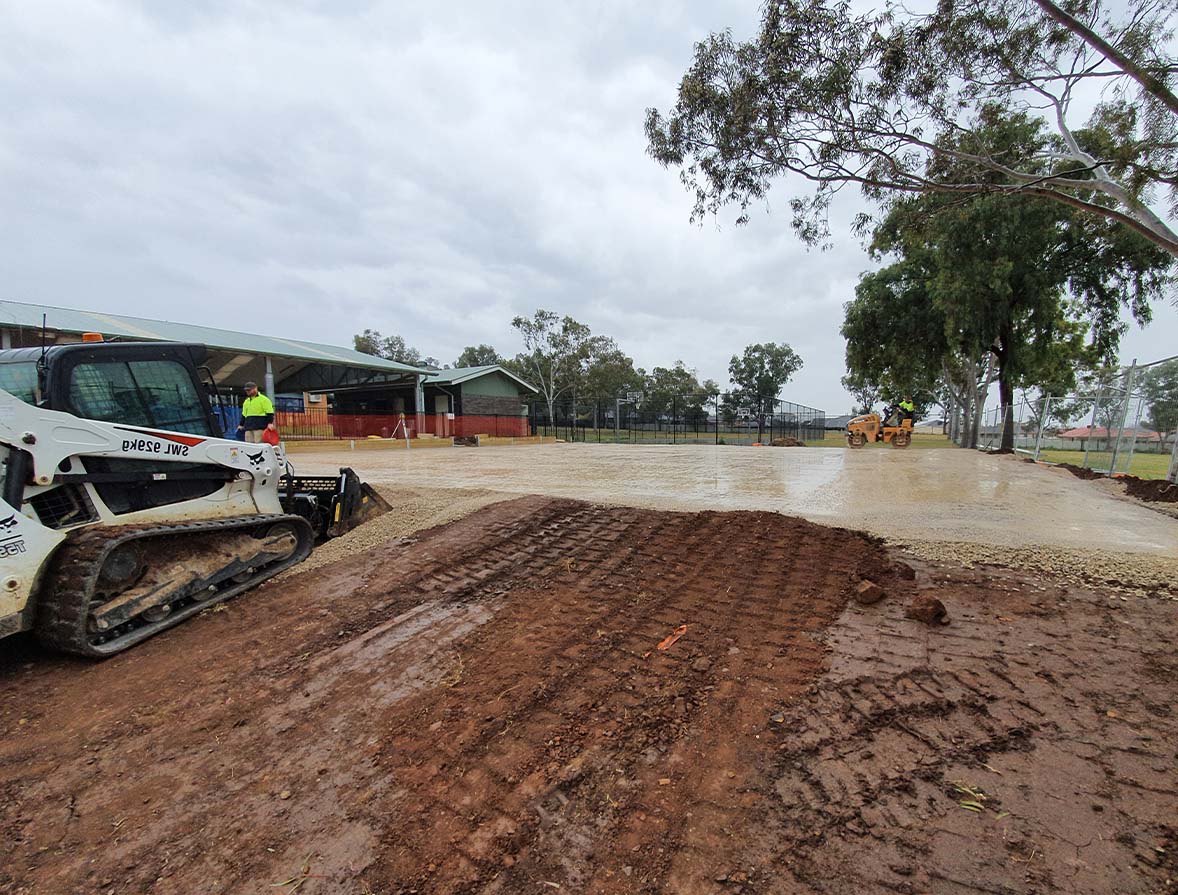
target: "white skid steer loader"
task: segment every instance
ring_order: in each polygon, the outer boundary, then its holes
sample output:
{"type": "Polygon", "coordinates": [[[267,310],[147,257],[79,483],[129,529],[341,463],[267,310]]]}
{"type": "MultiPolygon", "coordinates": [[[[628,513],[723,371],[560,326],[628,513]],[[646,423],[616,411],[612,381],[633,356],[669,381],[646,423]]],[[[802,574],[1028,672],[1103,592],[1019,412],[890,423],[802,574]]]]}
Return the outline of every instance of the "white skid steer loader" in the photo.
{"type": "Polygon", "coordinates": [[[232,597],[306,558],[317,539],[338,535],[390,506],[348,468],[337,477],[294,477],[281,448],[224,439],[209,399],[217,388],[198,374],[206,352],[203,346],[168,343],[83,342],[79,344],[0,351],[0,638],[31,629],[47,647],[96,658],[112,655],[212,605],[232,597]]]}

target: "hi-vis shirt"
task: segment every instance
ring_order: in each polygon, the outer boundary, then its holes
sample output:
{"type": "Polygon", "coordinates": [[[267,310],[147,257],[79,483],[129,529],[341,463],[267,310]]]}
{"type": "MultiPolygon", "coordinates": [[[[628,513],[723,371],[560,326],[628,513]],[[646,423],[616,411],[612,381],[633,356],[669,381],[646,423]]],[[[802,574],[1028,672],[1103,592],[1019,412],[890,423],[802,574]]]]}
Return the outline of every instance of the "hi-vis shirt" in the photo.
{"type": "Polygon", "coordinates": [[[242,415],[247,427],[250,428],[249,422],[250,418],[258,418],[255,422],[265,423],[266,417],[274,415],[274,408],[270,399],[265,395],[259,392],[256,396],[246,398],[242,405],[242,415]]]}

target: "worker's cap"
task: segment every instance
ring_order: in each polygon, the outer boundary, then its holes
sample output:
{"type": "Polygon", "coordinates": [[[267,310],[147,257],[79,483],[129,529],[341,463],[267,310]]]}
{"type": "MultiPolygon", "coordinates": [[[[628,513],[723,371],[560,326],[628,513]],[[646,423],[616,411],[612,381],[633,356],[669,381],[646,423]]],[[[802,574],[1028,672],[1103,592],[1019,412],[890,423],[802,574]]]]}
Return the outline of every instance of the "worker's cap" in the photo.
{"type": "Polygon", "coordinates": [[[244,385],[244,390],[257,389],[257,384],[252,381],[247,381],[244,385]]]}

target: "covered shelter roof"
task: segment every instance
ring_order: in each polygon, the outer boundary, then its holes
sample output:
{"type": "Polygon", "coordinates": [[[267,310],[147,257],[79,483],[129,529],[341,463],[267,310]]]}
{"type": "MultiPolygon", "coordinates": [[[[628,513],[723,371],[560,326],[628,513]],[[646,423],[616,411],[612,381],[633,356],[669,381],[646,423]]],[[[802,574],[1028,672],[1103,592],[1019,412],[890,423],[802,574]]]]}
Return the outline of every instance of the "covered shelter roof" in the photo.
{"type": "Polygon", "coordinates": [[[264,381],[266,357],[270,358],[277,392],[321,392],[410,384],[431,371],[333,345],[221,329],[207,326],[0,300],[0,329],[17,333],[14,347],[39,345],[43,318],[52,341],[58,341],[58,335],[77,336],[86,332],[99,332],[106,338],[136,341],[162,341],[204,344],[209,350],[208,367],[218,382],[237,386],[249,380],[264,381]]]}
{"type": "Polygon", "coordinates": [[[527,390],[533,393],[538,393],[538,389],[500,365],[481,365],[483,366],[465,367],[431,371],[425,381],[425,385],[437,385],[441,386],[458,385],[490,374],[499,373],[509,378],[527,390]]]}

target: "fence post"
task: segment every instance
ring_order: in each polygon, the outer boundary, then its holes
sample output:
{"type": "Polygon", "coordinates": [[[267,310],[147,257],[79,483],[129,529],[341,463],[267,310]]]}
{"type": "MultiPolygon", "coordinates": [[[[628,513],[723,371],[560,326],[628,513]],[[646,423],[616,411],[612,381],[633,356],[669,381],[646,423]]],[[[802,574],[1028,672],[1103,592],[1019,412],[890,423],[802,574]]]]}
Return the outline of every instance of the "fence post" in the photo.
{"type": "Polygon", "coordinates": [[[1144,408],[1144,401],[1140,400],[1137,403],[1137,408],[1132,431],[1133,435],[1129,443],[1129,448],[1125,465],[1126,469],[1126,473],[1131,473],[1132,461],[1141,421],[1141,415],[1144,408]]]}
{"type": "Polygon", "coordinates": [[[1125,425],[1129,413],[1129,409],[1136,365],[1136,357],[1126,372],[1125,383],[1125,393],[1120,414],[1120,419],[1116,443],[1113,447],[1107,476],[1112,476],[1115,472],[1125,425]]]}
{"type": "Polygon", "coordinates": [[[1039,459],[1044,428],[1052,399],[1050,396],[1045,396],[1043,407],[1037,429],[1033,459],[1038,461],[1039,459]]]}
{"type": "Polygon", "coordinates": [[[1170,462],[1167,476],[1167,480],[1172,483],[1178,483],[1178,431],[1176,431],[1174,436],[1170,462]]]}
{"type": "Polygon", "coordinates": [[[1103,387],[1102,385],[1098,390],[1095,398],[1088,436],[1084,443],[1084,456],[1082,468],[1089,469],[1089,454],[1095,430],[1095,423],[1097,421],[1103,387]]]}

